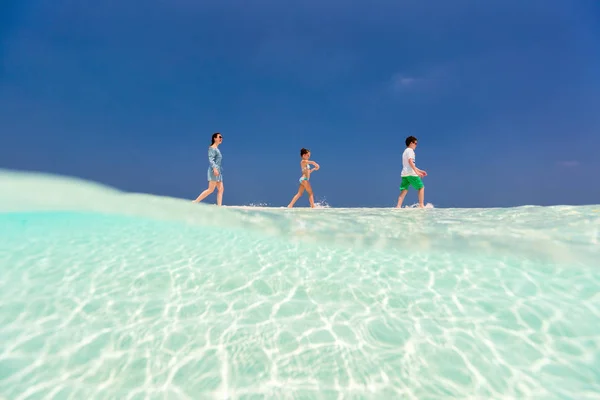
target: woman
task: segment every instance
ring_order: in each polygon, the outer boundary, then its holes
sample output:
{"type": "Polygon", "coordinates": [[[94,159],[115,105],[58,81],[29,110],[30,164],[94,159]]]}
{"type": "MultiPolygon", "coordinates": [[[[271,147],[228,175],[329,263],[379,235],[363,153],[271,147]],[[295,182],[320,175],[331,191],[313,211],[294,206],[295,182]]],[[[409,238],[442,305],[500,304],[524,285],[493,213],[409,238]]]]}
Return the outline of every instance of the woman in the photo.
{"type": "Polygon", "coordinates": [[[221,167],[222,157],[221,153],[218,147],[222,142],[223,138],[221,134],[219,132],[212,134],[212,142],[208,149],[209,168],[207,173],[208,179],[208,188],[199,195],[193,202],[198,203],[213,192],[216,186],[218,192],[217,195],[217,205],[221,207],[224,188],[223,184],[222,169],[221,167]]]}

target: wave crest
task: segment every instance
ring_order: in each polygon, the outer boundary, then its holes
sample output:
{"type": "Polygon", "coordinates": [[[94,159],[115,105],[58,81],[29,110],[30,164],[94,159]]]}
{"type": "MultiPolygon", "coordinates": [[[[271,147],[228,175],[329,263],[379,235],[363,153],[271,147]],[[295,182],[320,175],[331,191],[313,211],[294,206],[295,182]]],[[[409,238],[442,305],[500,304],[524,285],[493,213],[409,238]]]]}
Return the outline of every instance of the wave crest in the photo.
{"type": "Polygon", "coordinates": [[[333,208],[326,205],[319,209],[297,208],[292,209],[255,206],[221,207],[205,204],[192,204],[190,200],[136,193],[127,193],[102,185],[78,179],[43,174],[7,171],[0,171],[0,187],[4,188],[0,200],[0,212],[68,211],[113,214],[167,221],[220,229],[239,229],[250,230],[257,234],[275,236],[284,240],[296,240],[322,245],[346,246],[389,251],[445,251],[507,256],[529,257],[551,262],[593,262],[600,254],[598,250],[600,217],[599,206],[520,207],[503,209],[427,209],[333,208]]]}

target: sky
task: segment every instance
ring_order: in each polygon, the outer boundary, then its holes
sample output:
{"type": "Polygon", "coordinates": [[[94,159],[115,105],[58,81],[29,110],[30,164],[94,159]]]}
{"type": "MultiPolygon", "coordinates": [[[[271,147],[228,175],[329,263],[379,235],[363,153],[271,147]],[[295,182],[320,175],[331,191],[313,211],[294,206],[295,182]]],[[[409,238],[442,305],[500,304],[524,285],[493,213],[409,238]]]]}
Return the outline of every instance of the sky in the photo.
{"type": "MultiPolygon", "coordinates": [[[[78,177],[124,190],[193,199],[207,187],[207,149],[213,132],[222,132],[224,204],[285,206],[296,192],[300,173],[300,148],[307,147],[322,168],[310,177],[316,199],[335,207],[388,207],[396,204],[406,136],[417,136],[416,165],[427,172],[424,199],[438,207],[507,207],[523,205],[600,204],[600,2],[592,0],[453,0],[356,0],[251,1],[131,0],[93,2],[37,0],[7,0],[0,4],[0,168],[43,172],[78,177]]],[[[417,194],[411,189],[404,204],[416,203],[417,194]]],[[[306,195],[296,205],[308,206],[306,195]]],[[[215,203],[215,194],[205,200],[215,203]]]]}

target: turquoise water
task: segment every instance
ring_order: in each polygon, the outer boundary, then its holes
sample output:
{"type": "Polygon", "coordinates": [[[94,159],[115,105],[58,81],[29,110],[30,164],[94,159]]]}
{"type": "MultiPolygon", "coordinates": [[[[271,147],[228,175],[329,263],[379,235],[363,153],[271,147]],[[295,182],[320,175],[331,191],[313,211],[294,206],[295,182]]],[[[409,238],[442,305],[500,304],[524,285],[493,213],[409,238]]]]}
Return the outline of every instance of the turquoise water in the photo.
{"type": "Polygon", "coordinates": [[[523,207],[507,209],[291,209],[218,207],[175,199],[122,193],[86,182],[3,171],[0,177],[0,399],[295,399],[600,399],[600,206],[570,207],[523,207]]]}

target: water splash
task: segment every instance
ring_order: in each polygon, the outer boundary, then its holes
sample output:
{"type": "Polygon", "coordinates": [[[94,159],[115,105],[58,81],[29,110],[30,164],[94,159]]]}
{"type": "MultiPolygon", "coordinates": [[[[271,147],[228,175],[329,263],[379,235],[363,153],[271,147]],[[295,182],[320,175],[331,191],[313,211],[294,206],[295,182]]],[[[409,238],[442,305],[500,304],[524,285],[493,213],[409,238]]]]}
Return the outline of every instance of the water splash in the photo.
{"type": "MultiPolygon", "coordinates": [[[[415,203],[411,205],[405,205],[401,208],[419,208],[419,203],[415,203]]],[[[426,203],[424,207],[424,208],[429,209],[435,208],[433,204],[431,203],[426,203]]]]}
{"type": "Polygon", "coordinates": [[[259,207],[263,208],[271,206],[267,203],[251,203],[245,206],[246,207],[259,207]]]}

